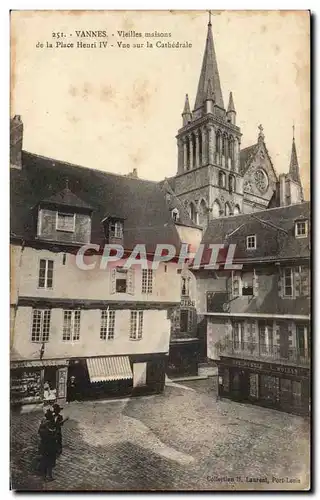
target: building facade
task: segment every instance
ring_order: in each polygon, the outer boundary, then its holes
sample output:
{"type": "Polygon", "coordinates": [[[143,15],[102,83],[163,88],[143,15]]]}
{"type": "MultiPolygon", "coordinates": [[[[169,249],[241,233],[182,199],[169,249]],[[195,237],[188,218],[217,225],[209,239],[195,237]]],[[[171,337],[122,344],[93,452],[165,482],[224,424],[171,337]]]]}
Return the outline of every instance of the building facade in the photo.
{"type": "Polygon", "coordinates": [[[228,218],[228,223],[221,225],[218,220],[211,222],[203,240],[205,244],[228,242],[236,245],[234,265],[242,268],[228,270],[223,268],[212,270],[201,268],[197,274],[198,292],[203,309],[201,313],[207,317],[207,346],[208,358],[216,361],[219,371],[219,392],[221,396],[244,402],[249,402],[299,414],[308,414],[310,399],[310,367],[311,345],[310,322],[310,207],[308,201],[300,204],[292,205],[246,215],[240,215],[228,218]]]}
{"type": "MultiPolygon", "coordinates": [[[[46,390],[58,401],[147,393],[157,393],[163,390],[168,360],[171,326],[170,314],[172,309],[180,304],[181,296],[180,279],[176,262],[160,263],[158,269],[152,269],[150,262],[146,270],[139,263],[126,270],[121,262],[111,266],[102,266],[102,251],[105,244],[115,243],[123,246],[126,252],[130,252],[136,244],[145,243],[148,260],[152,259],[157,244],[172,244],[178,251],[181,241],[176,223],[182,228],[186,217],[192,231],[192,223],[181,207],[178,216],[169,209],[168,202],[160,185],[131,176],[120,176],[72,165],[21,151],[22,141],[21,137],[10,146],[21,150],[12,152],[11,190],[11,401],[16,404],[42,402],[46,390]],[[83,245],[88,245],[83,261],[84,269],[78,266],[76,254],[83,245]]],[[[21,119],[15,117],[12,121],[13,128],[18,122],[21,135],[23,128],[21,119]]]]}

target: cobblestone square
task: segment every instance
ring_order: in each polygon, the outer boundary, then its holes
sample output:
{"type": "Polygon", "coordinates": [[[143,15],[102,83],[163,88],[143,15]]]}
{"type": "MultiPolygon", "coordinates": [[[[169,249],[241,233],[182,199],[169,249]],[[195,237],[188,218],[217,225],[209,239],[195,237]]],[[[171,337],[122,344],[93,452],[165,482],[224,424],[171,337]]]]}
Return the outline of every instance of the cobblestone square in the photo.
{"type": "Polygon", "coordinates": [[[38,412],[11,414],[11,485],[14,490],[48,490],[52,491],[91,490],[191,490],[251,489],[300,490],[309,488],[309,425],[306,419],[272,410],[239,404],[226,400],[216,401],[213,388],[216,378],[189,382],[181,382],[167,386],[161,395],[103,402],[82,402],[66,405],[62,413],[70,418],[63,428],[64,449],[55,469],[55,481],[46,484],[35,472],[35,462],[37,451],[37,430],[42,414],[38,412]]]}

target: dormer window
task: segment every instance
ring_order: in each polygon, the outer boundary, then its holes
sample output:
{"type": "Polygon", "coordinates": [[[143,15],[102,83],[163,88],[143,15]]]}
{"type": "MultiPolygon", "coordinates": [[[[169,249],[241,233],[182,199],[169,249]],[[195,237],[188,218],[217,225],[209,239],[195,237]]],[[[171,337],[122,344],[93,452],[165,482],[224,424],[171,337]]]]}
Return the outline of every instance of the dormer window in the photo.
{"type": "Polygon", "coordinates": [[[177,222],[179,219],[179,212],[177,208],[175,208],[171,211],[172,219],[175,221],[173,222],[177,222]]]}
{"type": "Polygon", "coordinates": [[[308,221],[304,220],[302,221],[296,221],[295,224],[295,237],[298,238],[306,238],[308,235],[308,221]]]}
{"type": "Polygon", "coordinates": [[[250,250],[256,249],[256,235],[248,235],[246,239],[246,247],[249,251],[250,250]]]}
{"type": "Polygon", "coordinates": [[[117,238],[122,239],[123,237],[123,225],[122,221],[110,221],[109,226],[109,236],[112,238],[117,238]]]}
{"type": "Polygon", "coordinates": [[[64,213],[60,212],[56,212],[56,231],[72,232],[72,234],[75,230],[75,214],[64,213]]]}

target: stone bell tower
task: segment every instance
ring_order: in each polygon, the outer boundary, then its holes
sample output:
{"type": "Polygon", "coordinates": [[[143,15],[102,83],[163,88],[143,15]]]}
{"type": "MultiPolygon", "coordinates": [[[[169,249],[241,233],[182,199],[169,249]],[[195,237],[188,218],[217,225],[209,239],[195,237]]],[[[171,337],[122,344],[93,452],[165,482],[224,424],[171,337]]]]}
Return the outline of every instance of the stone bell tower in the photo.
{"type": "Polygon", "coordinates": [[[230,92],[227,110],[224,104],[212,32],[211,15],[210,15],[202,65],[194,107],[191,113],[189,98],[187,94],[182,115],[182,127],[177,133],[178,155],[178,164],[177,173],[174,179],[174,189],[176,194],[186,205],[193,221],[205,228],[210,219],[242,212],[243,202],[243,179],[239,172],[241,134],[240,129],[236,124],[236,111],[232,93],[230,92]]]}

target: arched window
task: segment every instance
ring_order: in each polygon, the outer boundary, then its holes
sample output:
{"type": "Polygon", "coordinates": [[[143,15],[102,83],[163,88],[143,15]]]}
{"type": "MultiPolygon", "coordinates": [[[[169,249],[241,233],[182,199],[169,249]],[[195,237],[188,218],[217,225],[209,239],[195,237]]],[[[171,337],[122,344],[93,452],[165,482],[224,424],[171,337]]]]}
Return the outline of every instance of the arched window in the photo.
{"type": "Polygon", "coordinates": [[[207,210],[207,206],[204,200],[202,200],[199,206],[198,218],[199,224],[200,226],[205,227],[207,226],[208,218],[208,214],[207,216],[208,211],[207,210]]]}
{"type": "Polygon", "coordinates": [[[219,155],[221,151],[220,152],[221,140],[221,132],[218,130],[216,134],[216,151],[219,155]]]}
{"type": "Polygon", "coordinates": [[[226,154],[226,137],[224,134],[222,137],[222,155],[225,156],[226,154]]]}
{"type": "Polygon", "coordinates": [[[186,169],[189,170],[190,170],[190,150],[189,139],[190,138],[186,137],[186,150],[187,154],[186,165],[186,169]]]}
{"type": "Polygon", "coordinates": [[[240,214],[240,209],[239,205],[235,205],[234,210],[234,215],[236,215],[240,214]]]}
{"type": "Polygon", "coordinates": [[[235,178],[234,176],[230,174],[229,177],[229,192],[231,193],[235,191],[235,178]]]}
{"type": "Polygon", "coordinates": [[[225,204],[225,216],[229,216],[231,212],[230,206],[228,202],[225,204]]]}
{"type": "Polygon", "coordinates": [[[225,188],[226,182],[226,176],[224,172],[223,171],[219,171],[218,184],[220,188],[225,188]]]}
{"type": "Polygon", "coordinates": [[[234,158],[234,140],[232,136],[229,138],[228,145],[228,153],[229,159],[230,157],[232,161],[234,158]]]}
{"type": "Polygon", "coordinates": [[[202,166],[202,152],[203,148],[202,141],[202,134],[200,130],[199,133],[199,139],[198,137],[199,143],[199,166],[202,166]]]}
{"type": "Polygon", "coordinates": [[[219,218],[221,214],[221,206],[218,200],[217,200],[213,203],[212,208],[212,217],[215,218],[219,218]]]}
{"type": "Polygon", "coordinates": [[[192,144],[192,148],[193,154],[192,163],[194,169],[196,166],[196,139],[194,134],[192,134],[191,138],[192,144]]]}
{"type": "Polygon", "coordinates": [[[172,218],[175,222],[178,221],[179,217],[179,212],[177,208],[174,208],[171,212],[172,218]]]}
{"type": "Polygon", "coordinates": [[[192,221],[196,224],[198,223],[197,220],[197,214],[195,206],[193,202],[191,202],[189,206],[189,214],[192,221]]]}

